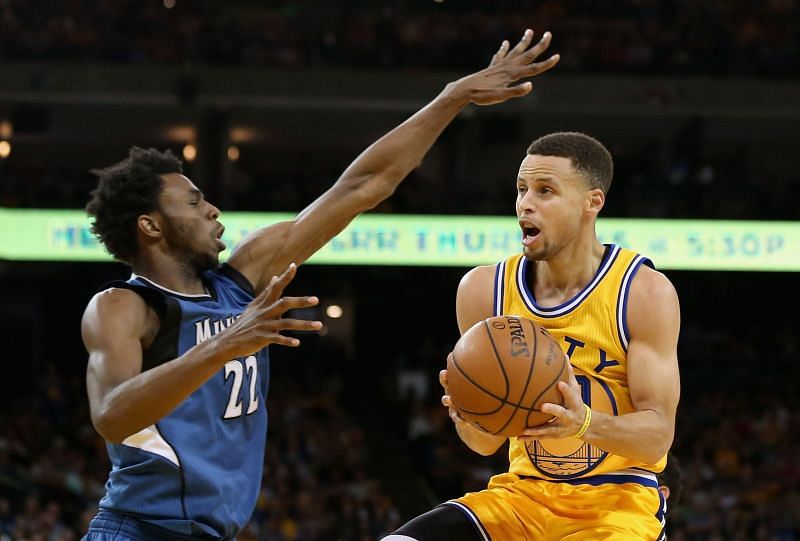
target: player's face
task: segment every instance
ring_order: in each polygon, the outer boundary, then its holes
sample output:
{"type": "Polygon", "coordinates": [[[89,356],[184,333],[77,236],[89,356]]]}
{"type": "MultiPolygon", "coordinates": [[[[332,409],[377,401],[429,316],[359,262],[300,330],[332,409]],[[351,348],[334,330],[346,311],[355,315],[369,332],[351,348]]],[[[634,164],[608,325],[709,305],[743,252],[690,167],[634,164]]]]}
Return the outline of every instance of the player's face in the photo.
{"type": "Polygon", "coordinates": [[[516,210],[522,233],[523,254],[530,260],[550,260],[566,246],[577,238],[584,222],[588,217],[586,211],[590,198],[590,190],[583,179],[574,168],[569,158],[550,156],[528,155],[523,161],[518,172],[516,210]]]}
{"type": "Polygon", "coordinates": [[[226,248],[221,239],[224,228],[218,220],[220,213],[219,209],[205,199],[201,191],[186,177],[180,174],[174,173],[163,175],[164,185],[160,198],[160,213],[162,217],[163,234],[169,250],[188,262],[190,266],[199,272],[214,267],[218,264],[218,254],[226,248]]]}

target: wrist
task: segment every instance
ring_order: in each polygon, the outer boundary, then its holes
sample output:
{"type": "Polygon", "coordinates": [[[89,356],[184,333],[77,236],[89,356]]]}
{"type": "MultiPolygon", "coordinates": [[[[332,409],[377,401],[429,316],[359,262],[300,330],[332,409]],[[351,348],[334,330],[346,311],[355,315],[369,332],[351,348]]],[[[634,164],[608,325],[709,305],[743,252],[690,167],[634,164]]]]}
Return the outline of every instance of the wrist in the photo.
{"type": "Polygon", "coordinates": [[[472,101],[471,92],[462,85],[460,85],[461,80],[448,83],[442,92],[438,96],[436,101],[438,101],[447,107],[453,107],[459,110],[469,105],[472,101]]]}
{"type": "Polygon", "coordinates": [[[587,404],[583,404],[584,408],[584,418],[583,422],[581,426],[578,430],[572,437],[573,438],[580,439],[584,437],[591,423],[592,417],[592,410],[587,404]]]}

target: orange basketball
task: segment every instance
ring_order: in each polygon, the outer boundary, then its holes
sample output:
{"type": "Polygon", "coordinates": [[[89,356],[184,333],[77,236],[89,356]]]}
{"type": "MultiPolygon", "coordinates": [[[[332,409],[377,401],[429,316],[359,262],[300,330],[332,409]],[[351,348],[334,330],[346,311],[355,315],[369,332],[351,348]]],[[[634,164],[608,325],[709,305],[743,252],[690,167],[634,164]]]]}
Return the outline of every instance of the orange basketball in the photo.
{"type": "Polygon", "coordinates": [[[489,318],[476,324],[461,336],[447,360],[447,382],[452,404],[466,421],[487,433],[509,437],[521,435],[524,429],[548,422],[553,417],[537,409],[545,402],[562,404],[562,395],[557,389],[557,381],[568,381],[567,358],[557,343],[544,328],[521,316],[504,315],[489,318]]]}

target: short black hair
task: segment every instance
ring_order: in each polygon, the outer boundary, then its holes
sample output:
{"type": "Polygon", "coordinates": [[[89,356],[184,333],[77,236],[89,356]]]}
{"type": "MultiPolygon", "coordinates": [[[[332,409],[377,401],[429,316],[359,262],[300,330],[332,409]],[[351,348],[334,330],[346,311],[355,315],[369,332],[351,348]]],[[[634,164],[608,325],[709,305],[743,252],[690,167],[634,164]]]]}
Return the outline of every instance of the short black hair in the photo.
{"type": "Polygon", "coordinates": [[[183,163],[170,149],[162,152],[152,148],[146,149],[134,146],[130,149],[128,158],[108,167],[90,171],[99,178],[98,184],[85,208],[88,215],[94,217],[91,228],[92,233],[98,238],[112,256],[118,260],[129,263],[138,253],[136,223],[138,216],[159,209],[159,196],[163,186],[161,175],[172,173],[183,173],[183,163]]]}
{"type": "Polygon", "coordinates": [[[613,174],[613,160],[609,151],[595,138],[579,132],[558,132],[543,136],[535,140],[528,148],[527,153],[531,155],[553,156],[568,158],[577,172],[583,176],[591,188],[598,188],[607,193],[611,185],[613,174]]]}

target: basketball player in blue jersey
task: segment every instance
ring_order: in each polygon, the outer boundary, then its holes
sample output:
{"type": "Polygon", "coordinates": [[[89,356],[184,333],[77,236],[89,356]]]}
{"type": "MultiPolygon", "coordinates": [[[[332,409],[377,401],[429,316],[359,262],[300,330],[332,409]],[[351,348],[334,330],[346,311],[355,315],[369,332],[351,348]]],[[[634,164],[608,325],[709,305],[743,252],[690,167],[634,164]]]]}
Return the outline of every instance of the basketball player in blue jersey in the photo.
{"type": "MultiPolygon", "coordinates": [[[[547,329],[560,344],[570,362],[570,383],[558,382],[563,404],[542,404],[541,410],[553,416],[551,421],[509,439],[509,470],[492,478],[486,489],[445,503],[405,524],[383,541],[488,540],[594,540],[635,541],[664,539],[666,500],[660,492],[657,474],[664,469],[673,438],[680,385],[677,352],[680,319],[678,297],[670,281],[645,257],[617,245],[600,243],[594,227],[612,181],[613,158],[600,142],[579,132],[549,134],[531,144],[518,172],[516,210],[521,230],[522,252],[496,264],[474,268],[464,276],[458,288],[456,301],[457,323],[462,333],[485,318],[503,314],[527,317],[547,329]]],[[[459,436],[470,449],[485,456],[495,453],[507,439],[489,434],[464,421],[448,395],[446,370],[439,375],[445,392],[442,401],[449,409],[459,436]]]]}
{"type": "Polygon", "coordinates": [[[106,441],[112,466],[105,492],[85,539],[92,541],[233,539],[251,517],[260,487],[267,429],[266,397],[269,380],[267,345],[298,346],[298,339],[282,335],[283,331],[315,331],[321,323],[282,317],[287,310],[315,306],[316,297],[287,297],[282,294],[300,265],[356,217],[388,197],[422,158],[451,120],[468,104],[489,105],[528,94],[531,83],[513,84],[546,71],[558,63],[558,55],[536,62],[551,42],[549,33],[534,45],[530,29],[513,49],[505,41],[488,68],[448,84],[433,101],[364,151],[329,190],[291,220],[260,229],[237,245],[225,264],[218,265],[218,253],[224,249],[220,212],[182,172],[182,164],[172,153],[134,147],[126,160],[96,172],[100,181],[86,210],[94,218],[93,231],[113,256],[132,267],[130,280],[110,284],[91,299],[82,318],[82,336],[88,352],[87,384],[92,422],[106,441]]]}

